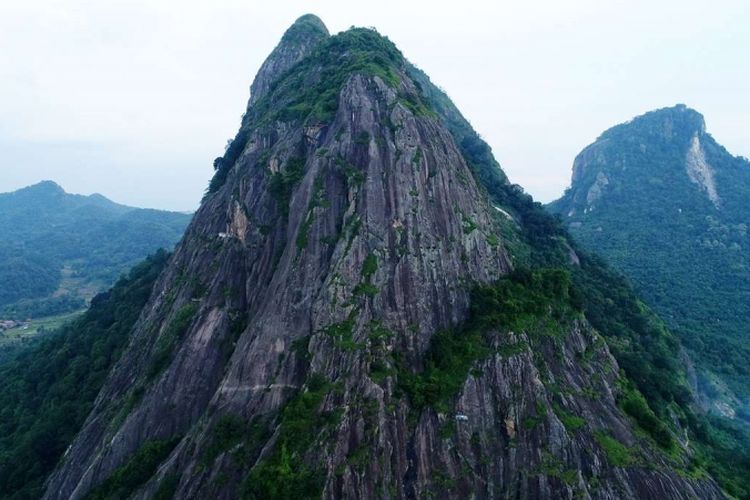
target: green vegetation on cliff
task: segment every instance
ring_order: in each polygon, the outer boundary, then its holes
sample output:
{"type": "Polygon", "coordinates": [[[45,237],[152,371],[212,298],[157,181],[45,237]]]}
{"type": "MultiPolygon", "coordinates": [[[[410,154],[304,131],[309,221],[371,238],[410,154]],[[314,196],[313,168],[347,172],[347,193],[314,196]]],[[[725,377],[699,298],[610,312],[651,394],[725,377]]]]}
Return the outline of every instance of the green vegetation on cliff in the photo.
{"type": "Polygon", "coordinates": [[[118,468],[103,482],[89,492],[86,496],[86,500],[102,500],[127,499],[142,485],[150,479],[156,471],[159,465],[169,454],[179,441],[179,437],[169,439],[149,441],[143,444],[129,460],[122,466],[118,468]]]}
{"type": "Polygon", "coordinates": [[[38,344],[19,353],[16,358],[0,367],[0,490],[0,497],[18,499],[40,498],[43,483],[83,424],[106,377],[127,343],[131,330],[150,294],[154,282],[167,261],[168,253],[160,251],[136,267],[110,290],[95,297],[89,310],[79,318],[42,340],[38,344]]]}
{"type": "Polygon", "coordinates": [[[537,323],[550,316],[558,323],[574,316],[573,305],[569,302],[571,281],[569,273],[562,269],[542,269],[535,271],[519,270],[491,285],[477,287],[473,292],[470,319],[459,328],[439,332],[434,335],[424,361],[425,369],[417,374],[402,366],[398,376],[400,386],[408,395],[413,406],[418,410],[430,407],[442,412],[449,412],[453,398],[459,393],[476,362],[488,357],[494,353],[492,337],[499,333],[527,331],[537,323]]]}
{"type": "MultiPolygon", "coordinates": [[[[518,223],[520,235],[528,250],[525,265],[533,269],[541,267],[564,267],[570,269],[576,298],[589,322],[603,335],[624,373],[645,398],[645,408],[631,398],[621,402],[626,412],[663,447],[672,448],[670,432],[680,432],[674,428],[672,409],[677,408],[681,426],[686,425],[694,439],[693,452],[728,492],[739,497],[750,495],[750,480],[745,466],[750,460],[750,453],[725,437],[737,430],[694,413],[684,370],[680,362],[680,344],[677,338],[651,310],[639,300],[629,283],[602,260],[587,253],[572,241],[559,218],[550,214],[518,186],[510,184],[492,155],[489,147],[470,126],[443,91],[432,84],[426,74],[410,66],[410,74],[421,87],[423,100],[439,115],[451,132],[476,178],[493,202],[511,214],[518,223]],[[574,251],[578,264],[571,258],[574,251]],[[651,419],[652,412],[658,421],[651,419]]],[[[622,216],[630,216],[622,211],[622,216]]]]}
{"type": "Polygon", "coordinates": [[[243,484],[243,498],[275,500],[297,498],[315,498],[320,496],[325,476],[321,471],[312,469],[304,463],[303,456],[317,439],[319,433],[326,425],[335,422],[336,415],[319,411],[325,395],[331,390],[331,385],[323,376],[314,374],[310,378],[306,386],[287,403],[281,413],[278,431],[278,438],[272,453],[253,468],[243,484]]]}

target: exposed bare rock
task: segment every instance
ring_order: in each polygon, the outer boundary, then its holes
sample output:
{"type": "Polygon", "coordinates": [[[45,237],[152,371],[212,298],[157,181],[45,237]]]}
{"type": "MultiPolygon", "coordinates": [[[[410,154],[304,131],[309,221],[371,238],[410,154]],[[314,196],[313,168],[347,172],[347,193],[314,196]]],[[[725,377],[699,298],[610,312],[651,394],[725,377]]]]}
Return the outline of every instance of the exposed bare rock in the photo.
{"type": "MultiPolygon", "coordinates": [[[[425,357],[437,332],[453,329],[468,320],[472,288],[505,277],[513,268],[509,246],[498,230],[497,214],[441,119],[419,102],[420,89],[396,63],[389,67],[355,66],[341,83],[332,115],[306,122],[268,118],[251,99],[242,150],[226,172],[226,180],[207,197],[159,281],[123,357],[108,380],[89,419],[47,487],[45,498],[80,498],[111,475],[147,443],[177,437],[179,442],[136,496],[148,499],[171,481],[176,498],[236,498],[253,488],[254,472],[274,458],[296,461],[294,481],[318,481],[324,498],[422,498],[430,495],[455,498],[644,498],[709,498],[722,496],[712,482],[683,479],[642,442],[614,401],[617,366],[603,342],[581,317],[552,328],[545,319],[527,331],[498,333],[493,353],[477,362],[447,411],[416,407],[399,387],[398,377],[425,369],[425,357]],[[310,445],[291,452],[283,443],[294,408],[304,408],[299,436],[310,445]],[[633,461],[619,464],[608,458],[598,432],[632,449],[633,461]],[[229,446],[216,445],[220,431],[238,420],[244,433],[229,446]],[[567,428],[560,418],[569,412],[586,423],[567,428]],[[232,237],[217,239],[215,234],[226,231],[232,237]],[[560,399],[565,413],[554,406],[560,399]]],[[[270,85],[283,63],[265,65],[254,97],[283,107],[286,81],[270,85]]],[[[372,31],[361,30],[343,36],[342,60],[364,45],[386,43],[372,31]]],[[[344,62],[310,70],[299,79],[309,88],[321,73],[340,71],[344,62]]],[[[301,57],[313,41],[301,40],[290,59],[301,57]]],[[[373,64],[394,54],[386,51],[373,64]]]]}
{"type": "Polygon", "coordinates": [[[609,184],[609,180],[606,175],[602,172],[598,172],[594,182],[589,189],[586,198],[589,207],[602,196],[602,192],[605,187],[609,184]]]}
{"type": "Polygon", "coordinates": [[[687,173],[691,181],[701,187],[714,205],[718,208],[720,204],[720,200],[717,192],[713,169],[707,162],[701,146],[697,132],[693,137],[686,158],[686,167],[687,173]]]}

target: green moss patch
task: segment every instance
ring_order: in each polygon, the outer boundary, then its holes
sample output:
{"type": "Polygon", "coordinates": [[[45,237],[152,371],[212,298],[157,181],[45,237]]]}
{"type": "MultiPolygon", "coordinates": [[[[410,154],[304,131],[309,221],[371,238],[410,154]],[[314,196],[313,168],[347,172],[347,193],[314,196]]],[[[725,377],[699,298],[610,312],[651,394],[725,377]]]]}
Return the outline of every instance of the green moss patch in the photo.
{"type": "Polygon", "coordinates": [[[479,361],[497,352],[512,355],[525,349],[526,345],[504,346],[498,349],[492,348],[492,332],[519,331],[551,314],[558,319],[555,324],[571,316],[572,307],[567,300],[569,296],[570,276],[566,271],[559,269],[546,269],[532,272],[520,270],[492,285],[479,286],[473,291],[470,319],[463,327],[439,332],[433,336],[430,347],[425,357],[425,369],[419,373],[413,373],[404,366],[399,367],[399,385],[409,396],[413,406],[417,409],[431,407],[444,413],[450,410],[452,398],[459,392],[474,365],[479,361]]]}
{"type": "Polygon", "coordinates": [[[277,441],[273,452],[252,469],[242,486],[242,498],[265,499],[318,498],[321,494],[325,478],[325,471],[308,465],[304,460],[304,455],[314,443],[321,430],[336,423],[338,418],[336,414],[320,412],[320,407],[326,395],[332,389],[332,385],[321,375],[315,373],[309,379],[306,387],[287,403],[281,414],[277,441]]]}
{"type": "Polygon", "coordinates": [[[627,447],[606,432],[599,430],[594,433],[594,438],[604,452],[608,460],[613,466],[624,467],[631,465],[635,462],[635,459],[630,448],[627,447]]]}

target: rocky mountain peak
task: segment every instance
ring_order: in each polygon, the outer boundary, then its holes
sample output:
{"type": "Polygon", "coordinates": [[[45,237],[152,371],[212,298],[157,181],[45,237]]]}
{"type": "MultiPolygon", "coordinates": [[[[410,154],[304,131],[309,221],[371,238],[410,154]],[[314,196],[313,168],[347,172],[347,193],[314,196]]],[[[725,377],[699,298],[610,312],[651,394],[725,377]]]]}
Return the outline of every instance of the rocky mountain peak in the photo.
{"type": "Polygon", "coordinates": [[[389,40],[370,29],[355,28],[328,38],[317,19],[305,16],[286,33],[253,82],[254,95],[238,134],[222,158],[200,209],[156,284],[123,357],[109,377],[89,419],[46,488],[46,498],[106,497],[109,480],[148,450],[163,465],[141,484],[137,496],[149,499],[166,488],[177,498],[419,498],[432,495],[456,497],[572,497],[579,491],[603,491],[602,497],[672,494],[673,498],[713,495],[712,484],[684,481],[645,447],[643,458],[664,467],[624,473],[604,449],[617,437],[640,450],[634,430],[614,401],[618,366],[595,331],[567,302],[569,281],[564,271],[522,274],[511,284],[514,260],[524,257],[519,221],[492,205],[519,193],[487,191],[509,189],[488,148],[438,89],[413,69],[389,40]],[[522,312],[513,313],[524,297],[503,299],[509,290],[523,290],[535,286],[522,312]],[[570,428],[563,421],[580,412],[570,428]]]}
{"type": "Polygon", "coordinates": [[[706,132],[704,116],[681,103],[674,106],[655,110],[613,127],[602,133],[595,142],[583,149],[574,161],[570,188],[562,199],[552,206],[566,205],[565,213],[571,215],[588,213],[614,193],[624,194],[623,186],[628,186],[632,193],[645,182],[671,189],[693,185],[701,192],[703,197],[716,208],[720,207],[720,197],[714,170],[705,148],[716,150],[716,144],[706,132]]]}
{"type": "Polygon", "coordinates": [[[324,23],[316,16],[312,14],[306,14],[297,19],[285,32],[280,42],[264,62],[250,87],[250,105],[258,101],[268,90],[274,80],[300,60],[311,53],[314,48],[323,40],[330,36],[324,23]]]}
{"type": "Polygon", "coordinates": [[[648,112],[620,125],[613,127],[602,134],[598,140],[606,139],[612,137],[618,137],[624,133],[635,133],[665,140],[673,140],[680,137],[692,138],[695,134],[705,132],[705,121],[703,115],[697,111],[681,103],[674,106],[662,108],[648,112]]]}
{"type": "Polygon", "coordinates": [[[65,194],[64,189],[60,185],[53,181],[49,180],[45,180],[17,191],[17,193],[35,193],[40,195],[44,195],[65,194]]]}

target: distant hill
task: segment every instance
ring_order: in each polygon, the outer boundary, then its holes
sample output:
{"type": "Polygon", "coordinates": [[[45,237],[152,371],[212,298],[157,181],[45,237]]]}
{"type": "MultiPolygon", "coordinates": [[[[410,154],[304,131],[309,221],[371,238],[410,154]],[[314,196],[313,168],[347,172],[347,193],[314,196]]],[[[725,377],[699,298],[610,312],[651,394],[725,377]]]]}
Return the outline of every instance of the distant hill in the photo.
{"type": "Polygon", "coordinates": [[[646,302],[658,312],[682,338],[696,364],[695,385],[705,406],[715,412],[750,423],[750,250],[750,161],[731,154],[706,133],[703,115],[683,105],[650,112],[608,130],[579,154],[574,163],[571,187],[550,208],[561,215],[571,231],[583,245],[601,254],[631,278],[646,302]]]}
{"type": "Polygon", "coordinates": [[[161,247],[171,249],[181,236],[191,216],[182,213],[136,208],[118,204],[98,194],[87,196],[66,193],[63,188],[50,180],[10,193],[0,194],[0,284],[0,319],[20,319],[58,314],[82,308],[93,295],[111,286],[119,276],[146,256],[161,247]]]}

